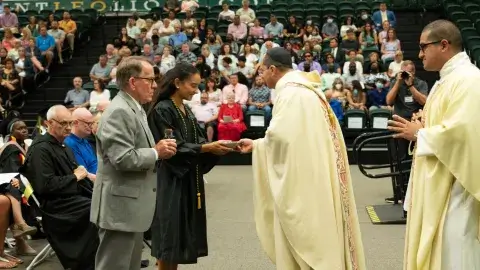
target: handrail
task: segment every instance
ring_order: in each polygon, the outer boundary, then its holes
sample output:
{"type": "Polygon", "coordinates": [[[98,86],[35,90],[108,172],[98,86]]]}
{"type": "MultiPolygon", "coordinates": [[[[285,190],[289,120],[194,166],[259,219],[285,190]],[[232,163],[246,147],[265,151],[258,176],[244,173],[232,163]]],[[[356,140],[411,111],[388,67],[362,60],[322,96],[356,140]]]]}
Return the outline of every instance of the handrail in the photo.
{"type": "Polygon", "coordinates": [[[401,174],[401,172],[397,171],[390,172],[388,173],[374,174],[367,172],[367,169],[377,169],[390,167],[394,164],[388,164],[388,166],[384,165],[385,164],[379,165],[372,165],[367,168],[360,162],[362,155],[361,156],[362,151],[361,151],[364,146],[368,143],[375,141],[385,140],[392,139],[394,135],[390,134],[388,135],[381,136],[370,138],[368,138],[359,143],[358,147],[357,148],[357,164],[359,168],[360,171],[366,176],[374,179],[392,177],[397,176],[401,174]]]}
{"type": "Polygon", "coordinates": [[[380,131],[380,132],[365,133],[356,138],[353,144],[353,150],[354,158],[361,173],[367,177],[372,179],[391,178],[395,205],[404,199],[406,191],[405,186],[407,179],[405,179],[406,175],[410,172],[410,169],[406,169],[404,165],[412,162],[412,160],[401,160],[405,157],[399,157],[399,146],[398,141],[393,138],[394,134],[391,132],[380,131]],[[362,150],[366,144],[367,145],[377,141],[385,141],[388,151],[388,164],[372,165],[365,165],[361,163],[363,155],[362,150]],[[369,172],[366,170],[381,169],[385,169],[390,168],[390,172],[375,174],[369,172]]]}
{"type": "MultiPolygon", "coordinates": [[[[406,170],[380,174],[372,174],[367,172],[367,170],[372,170],[390,168],[397,166],[398,162],[393,161],[389,164],[384,164],[366,165],[361,163],[362,157],[361,151],[365,145],[375,141],[386,141],[393,138],[393,133],[386,131],[381,131],[377,132],[373,132],[367,133],[362,134],[355,139],[353,145],[353,151],[354,159],[358,166],[360,171],[367,177],[376,179],[397,176],[403,173],[409,172],[410,169],[406,170]]],[[[412,160],[404,160],[399,162],[401,164],[407,164],[412,162],[412,160]]]]}
{"type": "Polygon", "coordinates": [[[390,134],[390,132],[386,131],[378,131],[374,132],[370,132],[364,133],[358,136],[354,141],[352,146],[353,152],[354,161],[358,163],[357,152],[358,152],[357,145],[361,141],[365,139],[370,138],[375,136],[390,134]]]}

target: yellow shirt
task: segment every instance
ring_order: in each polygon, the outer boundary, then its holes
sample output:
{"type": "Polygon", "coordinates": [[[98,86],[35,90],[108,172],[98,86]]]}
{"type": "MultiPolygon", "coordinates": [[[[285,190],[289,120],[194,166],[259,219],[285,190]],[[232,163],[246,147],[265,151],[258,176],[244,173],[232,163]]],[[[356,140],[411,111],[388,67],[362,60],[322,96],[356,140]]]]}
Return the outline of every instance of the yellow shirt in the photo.
{"type": "Polygon", "coordinates": [[[63,29],[65,33],[75,33],[75,32],[77,28],[75,21],[71,20],[65,21],[66,20],[61,20],[59,23],[59,28],[61,28],[63,29]]]}

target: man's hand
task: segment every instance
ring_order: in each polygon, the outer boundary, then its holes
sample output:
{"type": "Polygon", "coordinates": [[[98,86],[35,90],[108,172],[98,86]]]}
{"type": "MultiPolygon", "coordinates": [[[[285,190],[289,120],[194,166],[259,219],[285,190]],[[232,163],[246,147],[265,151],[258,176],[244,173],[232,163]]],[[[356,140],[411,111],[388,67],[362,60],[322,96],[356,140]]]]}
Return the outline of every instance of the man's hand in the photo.
{"type": "Polygon", "coordinates": [[[402,75],[403,71],[399,71],[398,73],[397,71],[396,78],[396,83],[398,83],[402,81],[402,75]]]}
{"type": "Polygon", "coordinates": [[[388,130],[398,133],[393,136],[395,138],[402,138],[411,141],[416,141],[416,137],[417,131],[423,127],[421,123],[418,120],[413,122],[407,120],[397,115],[393,115],[393,120],[390,120],[389,123],[388,130]]]}
{"type": "Polygon", "coordinates": [[[17,178],[13,178],[11,181],[11,185],[16,188],[18,189],[20,187],[20,183],[18,179],[17,178]]]}
{"type": "Polygon", "coordinates": [[[158,154],[159,159],[168,159],[172,157],[172,156],[176,154],[176,150],[177,145],[175,140],[173,139],[163,139],[165,140],[160,140],[154,147],[158,154]]]}
{"type": "Polygon", "coordinates": [[[420,121],[423,115],[423,111],[421,108],[418,112],[413,114],[412,117],[411,121],[413,122],[418,121],[420,121]]]}
{"type": "Polygon", "coordinates": [[[93,182],[95,182],[96,178],[96,175],[94,174],[88,173],[87,177],[89,177],[87,178],[93,182]]]}
{"type": "Polygon", "coordinates": [[[226,141],[222,140],[224,141],[218,141],[206,144],[205,143],[202,147],[206,150],[203,151],[217,155],[224,155],[233,151],[235,151],[233,149],[228,147],[224,145],[227,141],[226,141]]]}
{"type": "Polygon", "coordinates": [[[78,167],[74,170],[74,173],[77,179],[77,181],[79,181],[87,177],[88,173],[88,171],[84,168],[86,167],[80,166],[78,167]]]}
{"type": "Polygon", "coordinates": [[[238,151],[239,151],[244,154],[251,153],[253,149],[253,140],[249,139],[241,139],[239,142],[238,151]]]}
{"type": "Polygon", "coordinates": [[[413,82],[414,78],[413,74],[412,74],[408,72],[406,72],[410,75],[409,76],[408,78],[404,80],[407,85],[409,86],[413,85],[413,82]]]}

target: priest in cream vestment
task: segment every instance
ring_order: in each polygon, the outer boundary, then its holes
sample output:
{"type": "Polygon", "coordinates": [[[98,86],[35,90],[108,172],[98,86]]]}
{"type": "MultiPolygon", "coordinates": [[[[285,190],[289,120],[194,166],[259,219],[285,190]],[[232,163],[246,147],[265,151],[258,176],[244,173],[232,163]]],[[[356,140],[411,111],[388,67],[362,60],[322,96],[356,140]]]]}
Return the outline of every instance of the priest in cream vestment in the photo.
{"type": "Polygon", "coordinates": [[[468,55],[462,51],[462,41],[460,31],[450,21],[438,20],[426,26],[420,38],[420,56],[427,71],[440,71],[440,79],[432,88],[426,102],[420,121],[413,122],[394,116],[390,129],[399,132],[396,136],[416,141],[411,175],[405,203],[408,214],[406,233],[404,270],[480,270],[480,251],[479,232],[480,200],[480,70],[470,62],[468,55]]]}
{"type": "Polygon", "coordinates": [[[308,73],[291,70],[292,63],[290,54],[284,48],[274,48],[267,51],[259,70],[269,88],[275,88],[276,97],[274,102],[273,117],[264,138],[253,141],[246,139],[241,140],[241,149],[244,153],[253,151],[254,191],[254,210],[257,232],[264,250],[279,270],[366,270],[363,248],[353,192],[346,150],[340,126],[321,89],[320,75],[316,72],[308,73]]]}

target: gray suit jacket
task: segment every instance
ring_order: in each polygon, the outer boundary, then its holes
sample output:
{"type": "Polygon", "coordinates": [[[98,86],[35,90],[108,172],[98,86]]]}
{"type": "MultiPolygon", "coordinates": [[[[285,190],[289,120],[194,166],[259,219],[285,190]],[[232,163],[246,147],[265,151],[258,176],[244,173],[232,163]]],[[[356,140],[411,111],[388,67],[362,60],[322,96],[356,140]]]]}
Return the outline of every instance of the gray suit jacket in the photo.
{"type": "Polygon", "coordinates": [[[156,202],[156,155],[152,147],[156,144],[147,123],[143,119],[141,110],[132,98],[121,90],[117,95],[103,114],[100,121],[97,134],[97,148],[98,166],[91,204],[91,222],[103,229],[130,232],[144,232],[149,229],[153,219],[156,202]]]}

